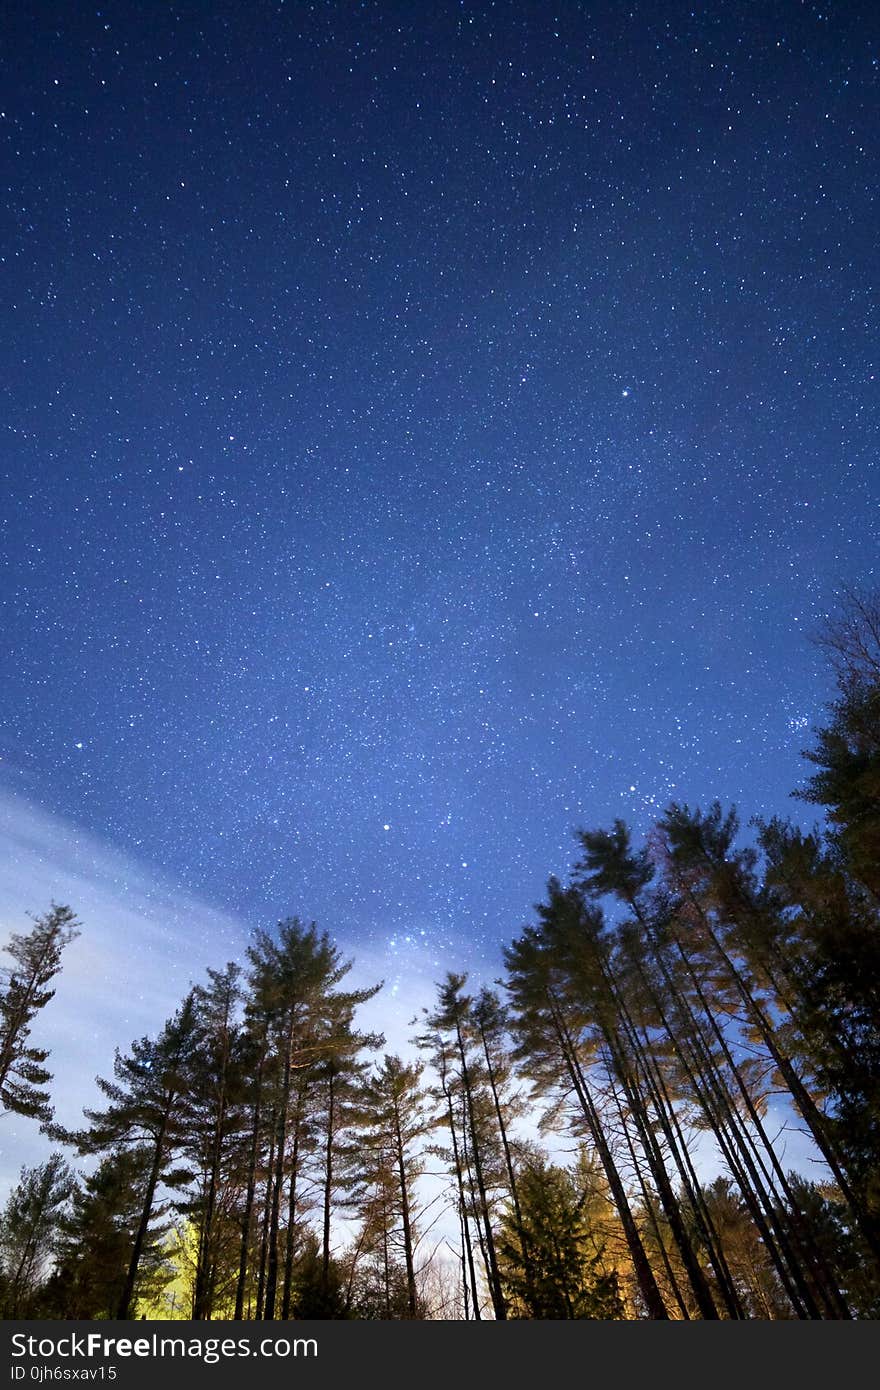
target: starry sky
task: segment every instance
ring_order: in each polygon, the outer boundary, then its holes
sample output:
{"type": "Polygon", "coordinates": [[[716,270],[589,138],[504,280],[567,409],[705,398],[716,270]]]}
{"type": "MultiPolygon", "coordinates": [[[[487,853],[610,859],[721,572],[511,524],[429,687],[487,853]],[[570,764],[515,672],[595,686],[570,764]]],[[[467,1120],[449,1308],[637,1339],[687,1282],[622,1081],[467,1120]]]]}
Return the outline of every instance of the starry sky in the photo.
{"type": "MultiPolygon", "coordinates": [[[[142,3],[12,4],[2,105],[0,415],[2,489],[0,755],[7,907],[27,895],[24,818],[101,849],[125,892],[125,866],[206,910],[167,914],[162,946],[129,921],[131,949],[202,969],[229,957],[226,939],[295,912],[393,970],[418,955],[436,969],[499,960],[553,873],[566,874],[575,856],[573,829],[624,817],[643,831],[670,800],[735,802],[744,814],[800,811],[787,795],[807,774],[800,756],[832,687],[809,637],[842,582],[871,587],[878,577],[877,153],[880,14],[872,4],[752,3],[279,3],[142,3]]],[[[88,878],[83,855],[65,902],[88,878]]]]}

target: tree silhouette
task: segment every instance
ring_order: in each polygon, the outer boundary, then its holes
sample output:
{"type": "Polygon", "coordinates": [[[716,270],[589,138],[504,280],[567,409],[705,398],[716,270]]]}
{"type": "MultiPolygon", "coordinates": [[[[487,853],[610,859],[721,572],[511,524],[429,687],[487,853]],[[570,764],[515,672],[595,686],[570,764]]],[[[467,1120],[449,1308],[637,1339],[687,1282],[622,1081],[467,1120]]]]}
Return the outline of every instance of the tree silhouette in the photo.
{"type": "Polygon", "coordinates": [[[33,1168],[23,1168],[19,1183],[12,1191],[0,1216],[0,1306],[3,1318],[18,1318],[36,1315],[33,1305],[37,1291],[45,1280],[57,1248],[58,1234],[63,1212],[75,1188],[74,1176],[60,1153],[53,1153],[46,1162],[33,1168]]]}
{"type": "Polygon", "coordinates": [[[52,1073],[43,1066],[49,1055],[48,1050],[28,1044],[32,1021],[56,993],[48,986],[60,969],[62,951],[79,933],[79,924],[70,907],[53,904],[48,913],[36,919],[30,933],[13,935],[6,949],[15,962],[14,968],[4,968],[0,999],[0,1105],[4,1110],[50,1122],[52,1111],[47,1085],[52,1073]]]}
{"type": "Polygon", "coordinates": [[[144,1250],[159,1183],[180,1184],[189,1178],[189,1172],[173,1173],[170,1166],[179,1151],[188,1128],[186,1101],[192,1055],[197,1039],[194,1000],[191,992],[155,1040],[144,1038],[134,1043],[129,1056],[116,1055],[113,1082],[98,1078],[98,1085],[110,1103],[104,1111],[85,1110],[91,1127],[75,1136],[80,1152],[93,1153],[135,1146],[149,1156],[139,1220],[130,1254],[128,1268],[115,1316],[124,1320],[130,1316],[141,1257],[144,1250]]]}

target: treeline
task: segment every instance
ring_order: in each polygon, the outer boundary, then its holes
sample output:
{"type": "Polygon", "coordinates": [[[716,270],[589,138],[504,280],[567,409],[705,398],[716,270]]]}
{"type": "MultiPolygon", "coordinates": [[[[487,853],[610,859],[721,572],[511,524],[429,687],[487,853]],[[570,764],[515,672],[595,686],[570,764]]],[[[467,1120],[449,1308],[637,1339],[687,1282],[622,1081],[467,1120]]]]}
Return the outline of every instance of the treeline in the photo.
{"type": "Polygon", "coordinates": [[[505,952],[498,987],[469,994],[465,975],[449,973],[417,1023],[412,1059],[380,1054],[384,1040],[358,1028],[359,1010],[378,990],[345,988],[350,966],[326,934],[294,917],[255,935],[244,964],[208,971],[157,1036],[134,1042],[100,1086],[103,1102],[75,1133],[58,1128],[50,1115],[46,1053],[30,1044],[30,1028],[78,925],[68,908],[53,907],[28,936],[14,937],[0,1012],[0,1094],[4,1108],[39,1118],[51,1137],[92,1160],[86,1175],[76,1175],[60,1150],[23,1175],[0,1218],[0,1309],[5,1317],[398,1318],[862,1319],[880,1317],[880,604],[850,595],[823,640],[837,671],[838,696],[808,758],[814,769],[802,798],[825,809],[826,828],[808,833],[783,818],[756,822],[745,846],[734,813],[672,804],[641,846],[624,823],[582,832],[569,881],[550,880],[545,899],[505,952]],[[795,1128],[809,1141],[819,1176],[809,1180],[785,1167],[785,1133],[795,1128]]]}

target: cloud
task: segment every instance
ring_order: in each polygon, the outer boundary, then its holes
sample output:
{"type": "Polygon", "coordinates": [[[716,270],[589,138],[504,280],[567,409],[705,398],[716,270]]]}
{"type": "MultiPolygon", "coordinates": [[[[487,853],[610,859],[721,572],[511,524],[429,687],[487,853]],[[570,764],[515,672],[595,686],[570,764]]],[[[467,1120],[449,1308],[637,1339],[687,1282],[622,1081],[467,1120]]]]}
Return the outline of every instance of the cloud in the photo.
{"type": "MultiPolygon", "coordinates": [[[[134,1038],[155,1034],[177,1007],[191,984],[204,979],[206,967],[221,968],[230,958],[242,961],[254,923],[194,897],[156,870],[22,796],[0,788],[0,944],[29,927],[28,914],[42,915],[53,901],[71,906],[81,922],[81,935],[65,949],[54,997],[35,1019],[30,1036],[34,1044],[50,1048],[51,1090],[57,1121],[72,1127],[81,1124],[83,1107],[102,1105],[95,1076],[111,1077],[115,1048],[126,1051],[134,1038]]],[[[375,921],[351,921],[338,932],[316,914],[345,958],[354,962],[344,988],[362,988],[384,981],[384,988],[358,1014],[358,1028],[385,1034],[384,1051],[412,1055],[410,1021],[436,998],[436,984],[450,967],[448,949],[436,927],[425,920],[403,931],[375,921]]],[[[45,1160],[50,1146],[36,1123],[10,1114],[0,1117],[0,1202],[22,1167],[45,1160]]]]}
{"type": "MultiPolygon", "coordinates": [[[[196,899],[146,867],[63,818],[50,813],[18,795],[0,789],[0,927],[4,944],[12,933],[29,930],[28,913],[41,916],[53,901],[71,906],[81,922],[81,935],[65,949],[54,997],[34,1021],[30,1040],[51,1050],[52,1096],[58,1121],[72,1125],[82,1122],[82,1106],[101,1102],[95,1075],[111,1075],[115,1048],[126,1049],[133,1039],[156,1031],[173,1012],[191,983],[203,977],[205,965],[220,966],[243,953],[249,930],[244,921],[196,899]]],[[[44,1160],[49,1148],[36,1123],[8,1114],[0,1119],[0,1189],[15,1181],[22,1165],[44,1160]]]]}

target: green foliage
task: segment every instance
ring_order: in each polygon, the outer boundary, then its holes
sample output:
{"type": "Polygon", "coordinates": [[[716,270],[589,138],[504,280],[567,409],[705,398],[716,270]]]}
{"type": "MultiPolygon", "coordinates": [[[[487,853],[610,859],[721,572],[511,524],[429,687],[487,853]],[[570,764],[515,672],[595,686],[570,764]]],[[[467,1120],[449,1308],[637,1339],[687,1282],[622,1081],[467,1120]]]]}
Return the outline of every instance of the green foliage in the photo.
{"type": "Polygon", "coordinates": [[[519,1175],[520,1222],[515,1221],[512,1211],[506,1213],[498,1245],[502,1271],[513,1316],[546,1319],[620,1319],[625,1314],[616,1271],[606,1263],[606,1241],[599,1225],[595,1187],[590,1174],[577,1173],[534,1157],[519,1175]],[[522,1235],[529,1253],[528,1265],[522,1260],[522,1235]]]}
{"type": "Polygon", "coordinates": [[[74,1191],[74,1175],[60,1153],[53,1153],[47,1161],[33,1168],[23,1168],[18,1185],[13,1190],[0,1216],[0,1289],[2,1293],[0,1317],[19,1318],[40,1316],[36,1310],[39,1291],[46,1278],[57,1249],[59,1229],[63,1213],[74,1191]]]}
{"type": "Polygon", "coordinates": [[[351,1313],[346,1294],[346,1283],[343,1267],[333,1258],[326,1265],[317,1237],[310,1235],[298,1257],[295,1271],[292,1316],[298,1320],[344,1320],[350,1317],[351,1313]]]}
{"type": "Polygon", "coordinates": [[[619,817],[614,822],[612,831],[599,830],[578,832],[578,838],[584,851],[583,857],[575,867],[575,883],[592,897],[613,896],[633,908],[656,873],[648,848],[633,852],[630,829],[619,817]]]}
{"type": "MultiPolygon", "coordinates": [[[[79,1319],[114,1318],[126,1281],[152,1158],[150,1150],[143,1146],[111,1151],[75,1192],[70,1212],[60,1224],[58,1234],[57,1267],[44,1292],[42,1316],[79,1319]]],[[[144,1244],[135,1287],[135,1297],[152,1298],[171,1273],[164,1256],[168,1227],[161,1209],[154,1212],[152,1225],[144,1244]]]]}

